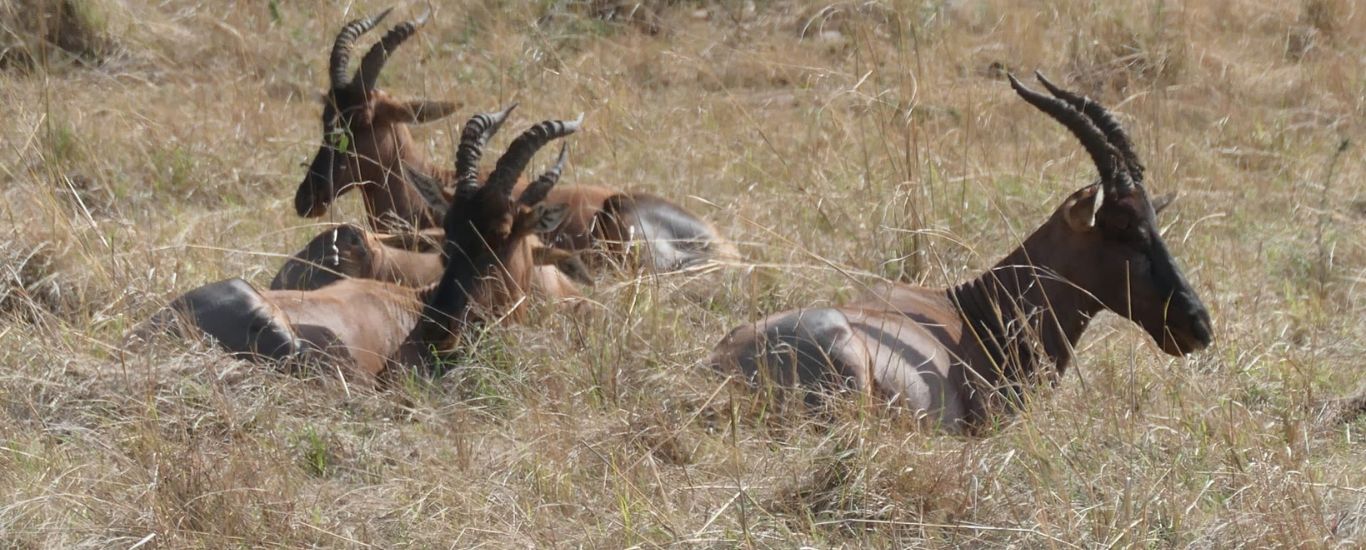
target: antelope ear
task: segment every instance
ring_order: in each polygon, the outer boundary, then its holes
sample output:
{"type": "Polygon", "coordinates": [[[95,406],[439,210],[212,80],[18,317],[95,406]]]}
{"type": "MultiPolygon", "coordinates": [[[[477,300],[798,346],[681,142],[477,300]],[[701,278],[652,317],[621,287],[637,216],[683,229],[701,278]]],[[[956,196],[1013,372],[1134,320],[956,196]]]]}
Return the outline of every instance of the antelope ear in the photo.
{"type": "Polygon", "coordinates": [[[1096,216],[1105,199],[1104,185],[1092,185],[1073,194],[1063,206],[1065,218],[1070,228],[1077,232],[1088,232],[1094,230],[1096,223],[1096,216]]]}
{"type": "Polygon", "coordinates": [[[461,106],[455,102],[424,100],[412,100],[404,103],[397,118],[402,122],[412,124],[421,124],[438,120],[453,114],[461,106]]]}
{"type": "Polygon", "coordinates": [[[1178,198],[1178,194],[1175,192],[1171,192],[1163,194],[1151,199],[1150,203],[1154,210],[1155,214],[1161,214],[1162,211],[1173,203],[1178,198]]]}
{"type": "Polygon", "coordinates": [[[567,217],[568,209],[568,205],[563,203],[554,204],[540,203],[535,206],[533,211],[536,219],[533,231],[539,234],[549,233],[559,227],[567,217]]]}

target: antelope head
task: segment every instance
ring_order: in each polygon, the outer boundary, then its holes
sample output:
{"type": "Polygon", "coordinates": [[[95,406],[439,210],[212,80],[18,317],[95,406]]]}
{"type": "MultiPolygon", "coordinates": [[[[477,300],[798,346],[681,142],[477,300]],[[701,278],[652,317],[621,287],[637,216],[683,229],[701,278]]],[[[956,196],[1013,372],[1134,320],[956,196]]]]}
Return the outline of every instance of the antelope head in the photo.
{"type": "Polygon", "coordinates": [[[430,8],[417,18],[394,26],[366,53],[354,75],[348,76],[348,63],[353,42],[361,35],[374,28],[391,12],[391,8],[372,16],[346,23],[336,38],[329,61],[330,88],[323,96],[322,128],[323,139],[296,193],[295,206],[299,216],[314,217],[322,215],[337,197],[357,186],[387,183],[390,178],[402,178],[399,163],[412,140],[407,125],[429,122],[448,116],[458,108],[453,102],[424,100],[397,100],[376,87],[378,77],[391,53],[415,33],[430,15],[430,8]]]}
{"type": "Polygon", "coordinates": [[[568,151],[562,146],[555,164],[528,185],[518,197],[513,196],[515,184],[536,151],[552,140],[572,134],[580,127],[582,118],[570,121],[545,121],[531,127],[514,140],[497,162],[493,171],[482,184],[478,177],[478,166],[484,144],[499,128],[514,108],[515,104],[500,112],[474,115],[466,124],[457,150],[455,171],[457,187],[444,222],[446,237],[446,255],[448,259],[469,256],[478,250],[490,251],[503,262],[504,280],[525,290],[527,277],[534,260],[532,236],[553,231],[564,219],[568,209],[567,204],[543,202],[551,189],[559,180],[568,151]],[[468,227],[479,227],[480,231],[470,231],[468,227]]]}
{"type": "Polygon", "coordinates": [[[1025,248],[1033,261],[1041,259],[1058,271],[1060,275],[1099,301],[1100,305],[1139,324],[1167,354],[1182,355],[1208,347],[1213,338],[1210,316],[1195,290],[1190,286],[1162,238],[1155,216],[1167,201],[1150,199],[1144,181],[1144,169],[1133,149],[1129,137],[1109,111],[1091,99],[1060,88],[1038,73],[1035,75],[1053,97],[1026,88],[1011,74],[1009,83],[1024,100],[1064,125],[1083,145],[1100,173],[1098,181],[1073,193],[1025,248]]]}
{"type": "Polygon", "coordinates": [[[400,363],[432,365],[430,347],[444,348],[443,342],[464,325],[466,307],[483,279],[500,278],[506,281],[512,254],[531,255],[526,240],[533,232],[553,230],[562,220],[567,207],[546,205],[542,201],[559,179],[567,151],[563,148],[555,165],[529,185],[515,201],[511,196],[514,184],[536,151],[552,140],[574,133],[582,121],[545,121],[527,130],[512,143],[498,162],[494,171],[482,185],[478,180],[478,164],[484,144],[506,120],[515,105],[500,112],[477,114],[466,123],[457,152],[456,175],[460,178],[453,202],[445,214],[443,223],[446,264],[441,280],[434,288],[418,321],[399,352],[400,363]]]}

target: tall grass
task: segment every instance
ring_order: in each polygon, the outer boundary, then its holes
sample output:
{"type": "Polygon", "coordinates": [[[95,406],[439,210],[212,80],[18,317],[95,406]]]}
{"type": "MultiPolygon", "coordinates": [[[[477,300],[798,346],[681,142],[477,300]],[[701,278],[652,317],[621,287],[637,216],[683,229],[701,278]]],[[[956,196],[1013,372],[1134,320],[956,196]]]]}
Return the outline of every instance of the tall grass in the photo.
{"type": "MultiPolygon", "coordinates": [[[[394,55],[381,82],[393,95],[459,99],[469,112],[520,100],[518,126],[547,117],[588,113],[565,181],[650,190],[705,214],[740,245],[746,259],[713,273],[599,282],[586,315],[542,305],[531,323],[488,328],[446,377],[371,394],[231,360],[207,345],[166,342],[132,353],[122,334],[178,292],[230,276],[261,283],[316,229],[292,214],[291,195],[319,138],[317,98],[331,37],[346,19],[381,8],[378,2],[250,2],[92,0],[103,46],[96,62],[58,52],[26,67],[0,67],[0,458],[0,541],[16,547],[432,546],[1111,546],[1353,546],[1366,539],[1366,466],[1358,390],[1366,337],[1366,225],[1359,146],[1328,162],[1341,140],[1362,144],[1366,109],[1366,16],[1354,2],[1237,0],[1143,1],[649,2],[637,13],[627,3],[439,2],[432,23],[394,55]],[[1097,319],[1059,387],[1039,389],[1022,413],[974,440],[927,433],[906,415],[855,402],[816,419],[725,384],[698,365],[726,330],[768,312],[849,299],[878,278],[951,285],[996,260],[1094,174],[1088,159],[1065,131],[1012,96],[1001,74],[1037,68],[1113,106],[1136,139],[1155,191],[1182,194],[1162,219],[1167,239],[1215,316],[1216,346],[1186,360],[1165,357],[1139,329],[1110,314],[1097,319]]],[[[459,115],[417,131],[433,158],[451,161],[459,115]]],[[[36,30],[0,18],[9,43],[38,44],[36,30]]],[[[346,197],[330,219],[360,220],[359,199],[346,197]]]]}

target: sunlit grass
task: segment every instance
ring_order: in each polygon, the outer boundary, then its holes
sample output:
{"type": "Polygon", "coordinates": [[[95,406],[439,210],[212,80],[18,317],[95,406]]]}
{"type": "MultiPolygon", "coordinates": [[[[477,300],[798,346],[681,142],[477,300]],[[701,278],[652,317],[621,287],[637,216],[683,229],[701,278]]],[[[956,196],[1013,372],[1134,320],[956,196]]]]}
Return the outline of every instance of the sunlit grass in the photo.
{"type": "MultiPolygon", "coordinates": [[[[564,181],[649,190],[701,212],[737,243],[745,259],[704,274],[599,281],[583,311],[540,306],[525,325],[490,327],[439,380],[409,379],[384,392],[368,392],[231,360],[203,344],[162,343],[136,353],[124,348],[123,334],[179,292],[231,276],[261,284],[318,229],[293,214],[292,194],[319,139],[318,100],[332,37],[344,21],[382,6],[311,1],[233,4],[96,0],[82,5],[102,42],[88,56],[37,55],[31,68],[0,68],[0,471],[0,540],[19,546],[366,546],[849,546],[1351,546],[1366,538],[1364,423],[1357,394],[1366,339],[1366,197],[1361,196],[1366,140],[1366,29],[1360,7],[1345,1],[944,2],[734,3],[617,2],[440,2],[428,27],[393,55],[381,83],[395,96],[460,100],[461,114],[414,131],[434,162],[450,162],[463,115],[520,101],[510,128],[586,112],[564,181]],[[880,277],[941,286],[962,280],[1009,250],[1094,172],[1067,132],[1012,96],[1001,75],[1038,68],[1112,106],[1133,134],[1155,191],[1181,193],[1162,220],[1167,241],[1213,313],[1218,342],[1190,359],[1169,359],[1139,330],[1111,314],[1096,320],[1058,388],[1038,390],[1022,413],[972,440],[917,430],[913,419],[856,402],[816,419],[729,385],[699,364],[730,328],[783,308],[847,301],[880,277]]],[[[0,4],[0,45],[25,31],[15,3],[0,4]]],[[[361,220],[360,199],[347,195],[324,221],[361,220]]]]}

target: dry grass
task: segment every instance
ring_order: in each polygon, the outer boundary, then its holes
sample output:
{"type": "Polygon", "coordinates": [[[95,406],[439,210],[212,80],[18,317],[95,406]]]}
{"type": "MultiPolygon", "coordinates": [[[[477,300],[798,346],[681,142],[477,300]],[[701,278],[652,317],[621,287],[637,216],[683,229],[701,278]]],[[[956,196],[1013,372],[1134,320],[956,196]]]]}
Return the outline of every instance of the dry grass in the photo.
{"type": "MultiPolygon", "coordinates": [[[[717,273],[599,285],[592,316],[546,312],[529,326],[491,328],[470,348],[462,368],[436,381],[369,395],[231,360],[205,346],[163,345],[135,355],[122,349],[122,333],[179,291],[233,275],[261,284],[312,232],[308,221],[293,217],[290,200],[318,137],[317,104],[329,39],[345,19],[380,5],[360,0],[346,13],[329,1],[211,3],[202,0],[50,2],[2,1],[3,47],[38,53],[0,73],[0,495],[0,542],[14,547],[444,546],[1109,546],[1315,546],[1366,544],[1366,465],[1359,388],[1366,349],[1366,162],[1366,12],[1351,0],[1050,1],[724,2],[558,2],[439,2],[434,21],[391,62],[383,83],[397,95],[457,98],[471,111],[520,100],[519,121],[588,112],[567,179],[651,190],[680,199],[741,243],[749,262],[717,273]],[[940,285],[956,281],[1004,253],[1093,172],[1084,153],[1058,126],[1011,96],[1000,73],[1041,68],[1114,106],[1137,137],[1155,188],[1183,195],[1165,217],[1167,239],[1215,315],[1218,343],[1192,359],[1166,358],[1139,330],[1109,314],[1084,337],[1078,363],[1056,390],[1040,390],[1024,413],[981,439],[961,439],[918,432],[901,416],[849,408],[818,424],[727,387],[696,364],[728,328],[779,308],[846,300],[874,275],[940,285]],[[70,54],[13,15],[30,6],[81,6],[86,44],[70,54]],[[1329,161],[1343,138],[1352,144],[1335,164],[1329,161]]],[[[418,132],[436,159],[450,160],[458,116],[418,132]]],[[[347,197],[334,219],[359,220],[359,200],[347,197]]]]}

